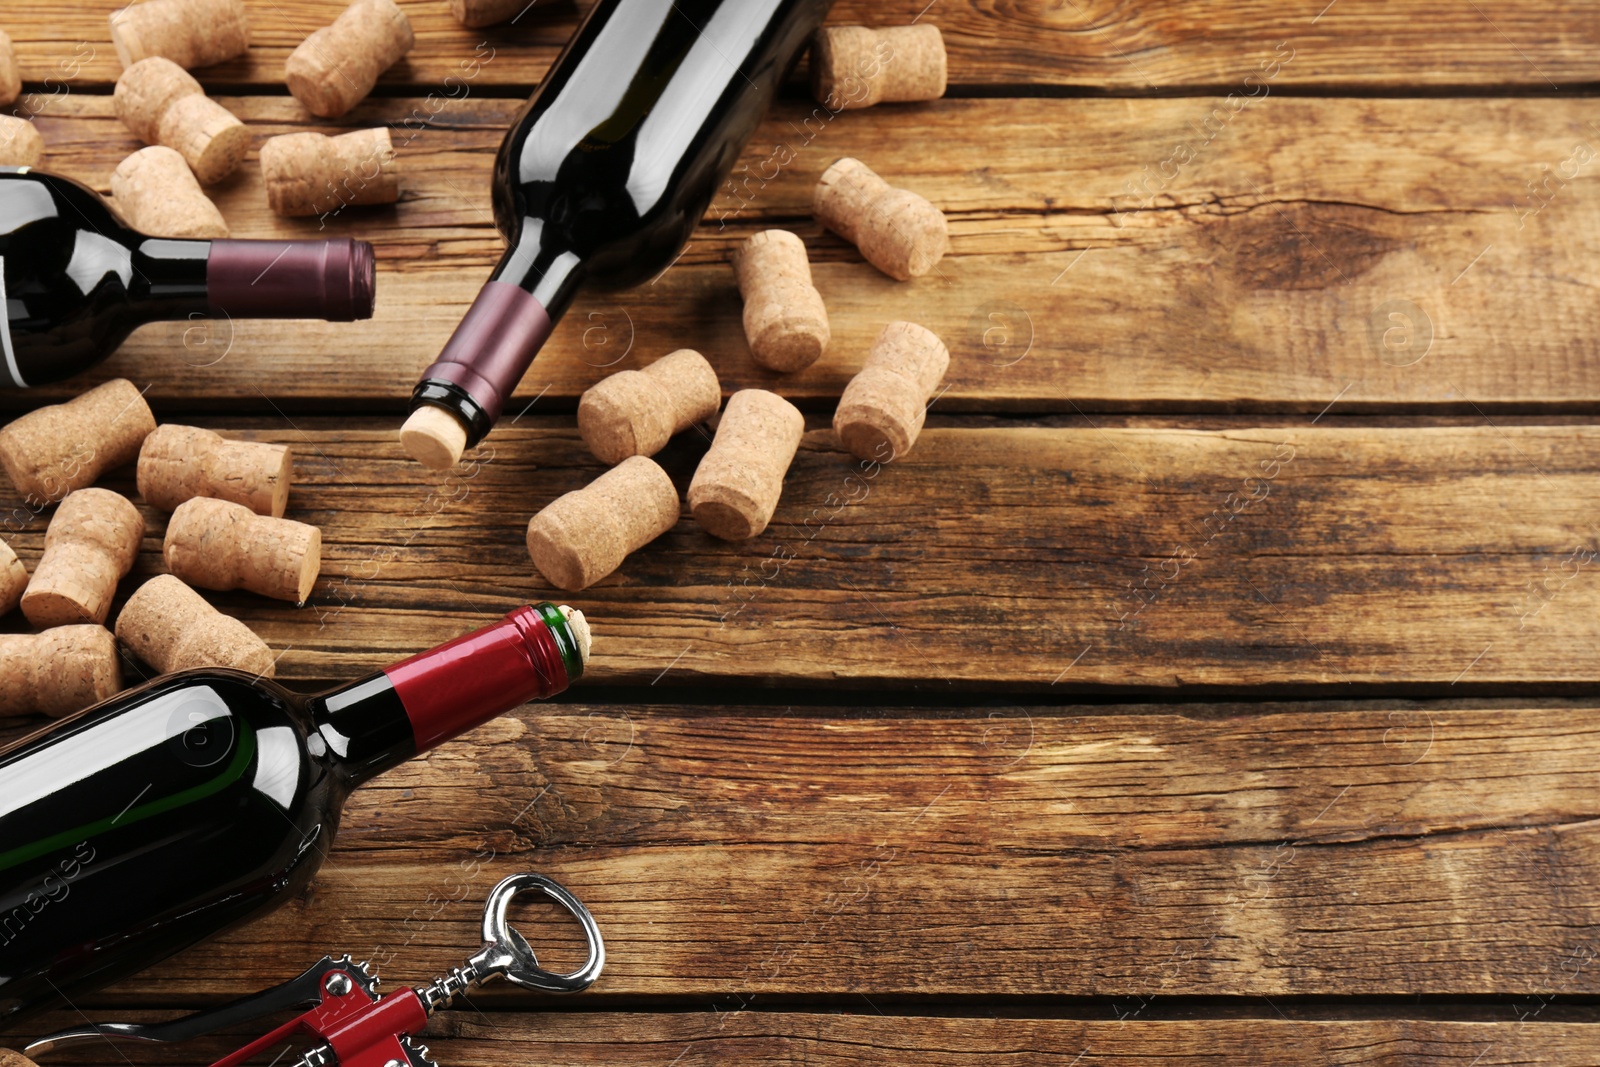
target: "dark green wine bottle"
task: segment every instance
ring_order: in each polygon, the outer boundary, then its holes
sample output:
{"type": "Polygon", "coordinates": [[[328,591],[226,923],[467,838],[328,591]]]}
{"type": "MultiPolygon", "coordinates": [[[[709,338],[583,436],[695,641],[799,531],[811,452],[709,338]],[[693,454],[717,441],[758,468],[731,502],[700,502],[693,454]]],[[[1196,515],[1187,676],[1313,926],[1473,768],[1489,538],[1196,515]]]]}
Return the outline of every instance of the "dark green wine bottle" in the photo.
{"type": "Polygon", "coordinates": [[[487,434],[552,328],[581,288],[620,289],[640,284],[663,272],[680,254],[770,103],[778,86],[830,9],[832,0],[599,0],[509,132],[497,157],[493,190],[494,217],[509,247],[441,355],[424,373],[413,394],[413,418],[401,438],[415,457],[432,466],[448,466],[487,434]],[[450,444],[423,428],[440,424],[425,408],[443,409],[460,425],[450,444]]]}

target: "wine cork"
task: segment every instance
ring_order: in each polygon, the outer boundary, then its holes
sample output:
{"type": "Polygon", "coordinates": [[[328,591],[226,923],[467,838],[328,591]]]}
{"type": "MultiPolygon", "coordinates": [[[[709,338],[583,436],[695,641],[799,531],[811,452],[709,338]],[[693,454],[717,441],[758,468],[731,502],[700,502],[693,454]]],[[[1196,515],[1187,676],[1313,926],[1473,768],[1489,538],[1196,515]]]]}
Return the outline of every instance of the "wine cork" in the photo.
{"type": "Polygon", "coordinates": [[[145,531],[144,522],[136,507],[123,496],[105,489],[89,488],[76,491],[61,502],[46,531],[43,554],[22,597],[22,612],[36,628],[86,623],[104,624],[118,581],[131,569],[145,531]]]}
{"type": "Polygon", "coordinates": [[[270,209],[279,216],[296,217],[329,214],[347,206],[393,203],[399,199],[399,171],[388,128],[373,128],[331,137],[313,131],[283,135],[265,141],[259,153],[270,209]]]}
{"type": "Polygon", "coordinates": [[[943,97],[947,82],[947,58],[941,31],[931,22],[878,29],[856,26],[825,27],[818,31],[810,53],[811,92],[816,100],[835,111],[869,107],[881,102],[925,101],[943,97]]]}
{"type": "Polygon", "coordinates": [[[666,472],[651,459],[633,455],[582,488],[559,497],[531,519],[527,531],[527,548],[535,566],[551,584],[569,591],[583,589],[614,572],[627,556],[675,526],[681,511],[678,494],[666,472]]]}
{"type": "Polygon", "coordinates": [[[0,106],[9,106],[20,96],[22,87],[20,69],[16,58],[12,39],[4,30],[0,30],[0,106]]]}
{"type": "Polygon", "coordinates": [[[111,13],[109,18],[111,40],[124,69],[150,57],[163,57],[186,69],[208,66],[244,54],[249,46],[250,30],[243,0],[148,0],[111,13]]]}
{"type": "Polygon", "coordinates": [[[846,157],[835,162],[821,176],[813,194],[813,212],[818,221],[857,246],[865,258],[884,273],[902,281],[928,273],[948,249],[948,230],[945,218],[936,206],[914,193],[891,186],[859,160],[846,157]]]}
{"type": "Polygon", "coordinates": [[[811,365],[821,355],[831,336],[827,313],[820,294],[813,285],[805,247],[799,237],[785,230],[766,230],[747,238],[735,252],[733,262],[738,284],[744,300],[743,325],[752,356],[762,367],[789,374],[811,365]]]}
{"type": "Polygon", "coordinates": [[[0,166],[34,167],[43,156],[45,146],[42,138],[33,122],[12,115],[0,115],[0,166]]]}
{"type": "Polygon", "coordinates": [[[795,455],[804,427],[803,415],[791,403],[768,391],[751,389],[737,392],[728,400],[712,444],[695,472],[688,493],[688,503],[697,522],[710,533],[725,540],[742,540],[758,535],[768,526],[781,494],[784,477],[795,455]]]}
{"type": "Polygon", "coordinates": [[[468,433],[466,425],[451,413],[435,405],[424,404],[414,410],[403,425],[399,435],[402,446],[409,455],[431,469],[442,470],[454,467],[459,461],[466,447],[468,433]]]}
{"type": "MultiPolygon", "coordinates": [[[[121,689],[121,673],[113,635],[100,625],[81,624],[58,627],[37,635],[0,635],[0,717],[38,713],[59,717],[78,712],[110,697],[121,689]]],[[[32,1064],[28,1060],[14,1053],[0,1056],[0,1067],[32,1064]]]]}
{"type": "Polygon", "coordinates": [[[949,351],[937,335],[914,323],[900,321],[887,324],[876,340],[861,371],[846,385],[832,423],[843,446],[856,458],[888,462],[904,455],[913,445],[923,425],[928,401],[949,367],[949,351]]]}
{"type": "Polygon", "coordinates": [[[298,46],[286,61],[285,74],[289,90],[311,113],[324,118],[337,118],[352,108],[370,93],[380,75],[413,48],[415,38],[408,18],[392,0],[354,0],[331,25],[317,30],[298,46]]]}
{"type": "Polygon", "coordinates": [[[579,430],[593,455],[612,466],[633,455],[653,455],[665,445],[672,435],[714,415],[721,404],[721,390],[715,371],[699,352],[682,348],[653,362],[642,370],[627,370],[611,375],[587,390],[580,399],[577,415],[579,430]]]}
{"type": "Polygon", "coordinates": [[[72,492],[93,484],[102,473],[134,460],[145,437],[155,429],[154,417],[139,390],[125,379],[113,379],[65,403],[41,408],[21,417],[0,430],[0,462],[16,489],[31,503],[40,504],[59,501],[72,492]]]}
{"type": "Polygon", "coordinates": [[[0,1067],[39,1067],[34,1062],[21,1054],[9,1049],[0,1048],[0,1067]]]}
{"type": "Polygon", "coordinates": [[[164,558],[170,571],[191,585],[218,591],[241,588],[270,597],[304,604],[320,571],[321,533],[317,527],[287,519],[258,515],[242,504],[197,496],[178,506],[169,520],[164,546],[164,558]]]}
{"type": "Polygon", "coordinates": [[[157,576],[144,583],[129,599],[116,620],[115,634],[137,657],[163,673],[201,667],[227,667],[246,671],[261,677],[273,677],[276,659],[269,646],[243,623],[218,611],[197,592],[171,574],[157,576]]]}
{"type": "Polygon", "coordinates": [[[7,614],[18,606],[21,597],[29,581],[27,570],[15,553],[4,541],[0,541],[0,616],[7,614]]]}
{"type": "Polygon", "coordinates": [[[229,229],[218,208],[205,194],[183,157],[176,151],[163,145],[153,145],[144,148],[123,160],[112,174],[111,188],[117,210],[132,228],[152,237],[203,239],[228,238],[229,229]]]}
{"type": "Polygon", "coordinates": [[[535,0],[450,0],[451,13],[461,24],[469,28],[482,28],[511,20],[533,7],[535,0]]]}
{"type": "Polygon", "coordinates": [[[114,90],[114,104],[117,115],[132,132],[147,144],[162,144],[179,152],[202,186],[214,184],[237,170],[250,146],[250,134],[238,118],[205,95],[199,83],[181,67],[167,58],[155,56],[135,62],[120,75],[114,90]]]}
{"type": "Polygon", "coordinates": [[[146,502],[169,513],[191,498],[208,497],[243,505],[258,514],[281,518],[285,510],[291,483],[292,455],[288,446],[225,439],[211,430],[170,424],[159,427],[144,440],[136,470],[138,491],[146,502]]]}
{"type": "Polygon", "coordinates": [[[564,604],[557,607],[566,621],[578,646],[581,663],[586,667],[589,661],[592,647],[592,633],[586,618],[581,611],[564,604]]]}

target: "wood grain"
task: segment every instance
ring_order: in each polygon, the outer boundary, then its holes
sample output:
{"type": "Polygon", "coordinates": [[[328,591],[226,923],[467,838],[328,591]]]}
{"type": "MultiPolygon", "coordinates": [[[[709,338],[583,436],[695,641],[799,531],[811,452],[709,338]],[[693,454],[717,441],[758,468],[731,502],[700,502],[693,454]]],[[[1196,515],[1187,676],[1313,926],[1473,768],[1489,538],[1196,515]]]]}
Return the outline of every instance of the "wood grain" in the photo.
{"type": "MultiPolygon", "coordinates": [[[[829,21],[844,24],[896,25],[918,20],[939,25],[948,44],[952,84],[1025,93],[1053,89],[1119,93],[1168,92],[1220,87],[1248,94],[1272,68],[1263,66],[1286,43],[1294,58],[1266,79],[1275,85],[1322,89],[1402,90],[1410,87],[1543,90],[1591,84],[1600,50],[1594,37],[1595,3],[1569,0],[1530,7],[1510,0],[1488,0],[1464,5],[1428,0],[1291,0],[1285,3],[1233,3],[1226,0],[1169,0],[1131,5],[1105,0],[1016,0],[1001,4],[972,0],[840,0],[829,21]]],[[[513,24],[479,30],[464,29],[450,17],[445,0],[399,0],[418,36],[414,51],[382,77],[381,86],[434,86],[459,76],[483,43],[495,50],[477,78],[487,85],[526,89],[542,78],[585,6],[559,0],[533,0],[513,24]]],[[[47,93],[62,84],[78,89],[105,87],[120,73],[105,21],[122,0],[41,0],[7,10],[6,26],[16,40],[24,77],[47,93]]],[[[281,91],[284,59],[305,36],[331,21],[343,4],[308,0],[274,0],[251,6],[252,47],[248,57],[197,72],[207,85],[281,91]]]]}
{"type": "MultiPolygon", "coordinates": [[[[399,769],[353,795],[337,846],[308,893],[272,915],[98,995],[98,1002],[162,1004],[225,998],[289,976],[330,950],[376,960],[387,983],[424,981],[475,947],[484,894],[501,876],[531,868],[561,879],[593,910],[609,943],[599,995],[713,998],[727,1008],[752,995],[1098,996],[1123,998],[1126,1013],[1151,996],[1411,995],[1593,996],[1600,988],[1590,932],[1599,920],[1600,826],[1591,781],[1600,741],[1589,709],[1382,702],[1350,705],[1075,708],[874,711],[591,705],[522,709],[399,769]]],[[[552,966],[576,963],[573,931],[531,904],[516,919],[552,966]]],[[[487,988],[473,999],[486,1005],[534,1002],[515,990],[487,988]]]]}
{"type": "MultiPolygon", "coordinates": [[[[859,997],[855,1015],[725,1010],[688,1013],[478,1013],[465,1009],[440,1016],[429,1027],[427,1044],[439,1062],[456,1067],[493,1067],[529,1062],[557,1067],[594,1064],[675,1064],[685,1067],[734,1063],[860,1064],[865,1057],[943,1067],[1060,1065],[1079,1055],[1083,1064],[1142,1067],[1153,1061],[1176,1066],[1249,1064],[1265,1067],[1301,1067],[1308,1063],[1360,1067],[1457,1065],[1463,1067],[1537,1063],[1546,1067],[1576,1067],[1593,1064],[1593,1025],[1579,1022],[1489,1023],[1407,1018],[1329,1020],[1247,1019],[1166,1020],[970,1018],[872,1014],[873,997],[859,997]]],[[[186,1045],[178,1051],[123,1045],[127,1061],[139,1065],[191,1062],[190,1055],[217,1059],[244,1042],[210,1039],[186,1045]]],[[[52,1063],[101,1064],[110,1051],[102,1046],[52,1053],[52,1063]]],[[[65,1028],[82,1020],[60,1012],[47,1021],[65,1028]]]]}
{"type": "MultiPolygon", "coordinates": [[[[295,447],[297,481],[287,514],[323,529],[324,571],[305,609],[239,593],[216,598],[280,651],[279,676],[309,682],[349,678],[465,632],[526,599],[567,600],[590,615],[598,644],[586,684],[888,686],[933,692],[1165,691],[1241,686],[1329,694],[1389,685],[1441,694],[1522,685],[1590,686],[1600,680],[1600,599],[1590,485],[1600,460],[1600,430],[1585,426],[1483,425],[1423,428],[1284,426],[1222,430],[1021,427],[929,428],[904,460],[874,469],[847,458],[824,427],[808,430],[770,529],[747,543],[718,542],[687,518],[586,592],[564,595],[535,575],[524,548],[525,523],[541,506],[602,472],[568,422],[533,415],[497,435],[461,472],[441,477],[403,458],[383,421],[284,422],[253,435],[295,447]]],[[[0,505],[22,531],[8,538],[29,566],[39,557],[46,518],[28,513],[8,487],[0,505]]],[[[687,431],[658,457],[683,491],[707,443],[702,432],[687,431]]],[[[148,509],[146,547],[122,591],[159,571],[164,517],[148,509]]],[[[126,470],[106,485],[133,493],[126,470]]]]}
{"type": "MultiPolygon", "coordinates": [[[[296,447],[291,515],[324,529],[326,568],[305,609],[233,593],[212,598],[280,649],[279,675],[302,688],[352,677],[479,625],[522,600],[558,596],[590,614],[599,644],[589,677],[559,705],[523,708],[357,792],[324,873],[284,910],[85,1001],[88,1010],[209,1005],[284,979],[329,950],[373,957],[391,987],[436,975],[475,948],[482,896],[497,877],[530,867],[562,878],[596,910],[612,955],[595,1000],[554,1001],[491,988],[433,1026],[443,1064],[784,1062],[1413,1064],[1595,1063],[1593,1027],[1600,830],[1592,786],[1600,638],[1592,490],[1600,433],[1576,420],[1599,412],[1596,126],[1590,100],[1556,92],[1593,88],[1600,2],[1106,0],[840,0],[834,22],[939,24],[951,51],[952,99],[829,116],[793,85],[756,136],[684,256],[650,287],[581,299],[523,384],[506,422],[461,472],[437,476],[401,458],[391,438],[417,372],[434,357],[502,250],[488,211],[488,168],[505,127],[571,31],[579,5],[537,0],[515,26],[464,31],[441,0],[404,0],[419,46],[339,128],[392,127],[405,177],[399,205],[292,222],[268,214],[256,162],[214,192],[237,237],[360,235],[379,246],[379,315],[371,322],[149,326],[92,377],[0,399],[12,414],[119,374],[145,387],[159,415],[296,447]],[[600,472],[571,426],[576,396],[601,377],[687,344],[707,353],[726,388],[773,387],[806,409],[810,425],[772,529],[744,545],[712,541],[688,519],[591,591],[559,595],[531,570],[521,540],[529,514],[600,472]],[[950,343],[952,367],[915,451],[894,466],[862,471],[836,449],[827,415],[883,322],[921,321],[950,343]],[[809,219],[811,183],[841,155],[854,155],[947,210],[954,248],[934,276],[898,286],[809,219]],[[727,256],[738,240],[772,225],[801,234],[833,317],[834,347],[807,373],[778,379],[748,360],[727,256]],[[1367,702],[1062,706],[1072,696],[1215,698],[1380,694],[1367,702]],[[1415,994],[1478,998],[1430,1013],[1415,994]]],[[[0,14],[18,47],[49,167],[104,190],[114,164],[139,146],[112,116],[106,16],[121,0],[29,0],[0,14]]],[[[251,0],[255,48],[199,76],[258,136],[320,128],[280,86],[283,57],[342,4],[251,0]]],[[[36,563],[46,522],[0,488],[0,534],[36,563]]],[[[571,929],[531,910],[517,919],[555,967],[576,959],[571,929]]],[[[122,596],[160,568],[163,516],[144,508],[150,534],[122,596]]],[[[691,430],[660,457],[683,489],[706,443],[691,430]]],[[[134,1064],[213,1060],[229,1046],[215,1039],[194,1050],[127,1050],[134,1064]]]]}
{"type": "MultiPolygon", "coordinates": [[[[1208,144],[1198,134],[1216,100],[965,100],[812,119],[801,105],[784,104],[759,133],[682,259],[651,286],[585,296],[567,316],[517,392],[560,411],[611,370],[637,366],[685,344],[706,352],[728,388],[768,386],[813,408],[829,409],[885,321],[906,317],[938,331],[953,351],[942,411],[1292,411],[1315,415],[1337,399],[1340,411],[1600,411],[1600,363],[1588,357],[1600,314],[1589,295],[1600,279],[1591,248],[1600,230],[1599,129],[1585,100],[1315,100],[1273,96],[1232,117],[1208,144]],[[852,153],[943,206],[952,221],[953,251],[933,274],[906,285],[884,278],[809,218],[810,187],[827,163],[852,153]],[[834,344],[816,366],[787,378],[759,370],[748,356],[728,254],[737,241],[766,226],[792,227],[806,239],[833,324],[834,344]],[[1166,180],[1178,143],[1199,153],[1166,180]]],[[[160,405],[254,410],[402,410],[418,374],[437,354],[502,250],[485,195],[493,153],[516,103],[473,96],[461,101],[389,100],[365,104],[349,125],[394,125],[407,190],[397,208],[350,209],[324,222],[270,216],[255,163],[217,196],[238,237],[350,235],[374,239],[380,259],[377,318],[364,324],[184,323],[146,327],[97,374],[130,376],[160,405]]],[[[48,165],[102,188],[120,157],[137,147],[99,97],[73,97],[40,122],[52,147],[48,165]]],[[[304,127],[291,100],[227,99],[264,136],[304,127]]],[[[7,392],[0,403],[13,408],[81,390],[91,376],[39,393],[7,392]]]]}

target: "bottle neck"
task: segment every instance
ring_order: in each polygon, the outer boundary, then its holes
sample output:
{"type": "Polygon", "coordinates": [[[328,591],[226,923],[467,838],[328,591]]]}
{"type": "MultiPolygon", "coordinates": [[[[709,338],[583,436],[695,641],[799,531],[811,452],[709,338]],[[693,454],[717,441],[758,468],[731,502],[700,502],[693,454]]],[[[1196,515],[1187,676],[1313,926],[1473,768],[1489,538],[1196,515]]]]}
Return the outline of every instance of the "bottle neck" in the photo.
{"type": "Polygon", "coordinates": [[[551,232],[541,219],[524,218],[506,253],[435,362],[425,370],[413,394],[412,409],[424,403],[442,407],[456,415],[468,429],[468,448],[480,442],[499,418],[510,397],[557,322],[571,304],[586,276],[582,259],[546,236],[551,232]]]}
{"type": "Polygon", "coordinates": [[[130,294],[142,317],[148,321],[211,317],[211,308],[208,295],[207,270],[213,242],[209,240],[191,240],[135,238],[133,279],[130,294]]]}
{"type": "Polygon", "coordinates": [[[347,238],[305,241],[238,240],[187,240],[140,238],[135,248],[136,285],[130,290],[143,318],[150,320],[198,317],[237,318],[315,318],[341,322],[372,317],[376,273],[372,245],[347,238]]]}
{"type": "Polygon", "coordinates": [[[548,602],[516,609],[500,621],[350,684],[308,699],[308,707],[318,736],[354,786],[528,701],[548,698],[565,690],[583,671],[583,656],[577,636],[561,610],[548,602]]]}
{"type": "Polygon", "coordinates": [[[552,320],[557,321],[563,316],[583,284],[585,272],[582,259],[569,248],[569,242],[541,218],[525,216],[511,237],[506,252],[491,275],[490,281],[507,283],[517,286],[538,301],[552,320]]]}

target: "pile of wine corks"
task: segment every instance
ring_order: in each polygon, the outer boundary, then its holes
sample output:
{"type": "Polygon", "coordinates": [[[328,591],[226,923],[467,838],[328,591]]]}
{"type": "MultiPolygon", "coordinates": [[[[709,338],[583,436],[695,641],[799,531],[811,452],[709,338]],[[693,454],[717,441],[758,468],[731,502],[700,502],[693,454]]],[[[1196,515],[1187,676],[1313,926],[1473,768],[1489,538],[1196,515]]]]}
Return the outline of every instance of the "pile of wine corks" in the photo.
{"type": "Polygon", "coordinates": [[[117,639],[137,658],[161,672],[204,666],[233,668],[271,677],[277,657],[245,624],[218,611],[197,590],[242,590],[303,604],[321,569],[321,534],[316,527],[284,517],[292,480],[292,455],[286,446],[232,439],[196,426],[158,425],[138,388],[118,378],[64,403],[40,408],[0,428],[0,464],[32,512],[54,508],[32,573],[9,546],[0,541],[0,616],[18,608],[38,633],[0,636],[0,716],[39,712],[63,716],[117,693],[123,682],[117,639]],[[136,490],[148,509],[168,513],[162,547],[167,572],[140,584],[117,614],[113,630],[107,628],[118,585],[132,571],[147,532],[145,515],[127,496],[94,485],[104,474],[136,462],[136,490]]]}
{"type": "MultiPolygon", "coordinates": [[[[146,147],[123,160],[110,177],[114,206],[132,227],[151,236],[202,239],[229,237],[227,222],[205,191],[237,172],[247,159],[253,140],[243,121],[209,96],[191,71],[243,57],[249,50],[251,33],[244,0],[144,0],[110,14],[110,40],[124,68],[113,93],[116,115],[146,147]]],[[[282,216],[330,216],[352,206],[395,202],[400,196],[399,170],[388,126],[330,136],[311,131],[270,138],[260,146],[260,161],[270,209],[282,216]]],[[[286,61],[283,77],[290,91],[313,116],[342,117],[371,92],[379,76],[411,50],[415,40],[409,21],[393,0],[355,0],[328,25],[310,34],[286,61]]],[[[0,114],[0,165],[36,166],[46,146],[33,121],[0,114]]],[[[22,79],[10,37],[0,30],[0,108],[12,104],[20,95],[22,79]]]]}
{"type": "MultiPolygon", "coordinates": [[[[736,390],[723,408],[721,385],[709,361],[697,351],[681,348],[638,370],[617,371],[584,392],[578,407],[578,430],[593,455],[612,467],[589,484],[557,498],[529,521],[526,543],[534,565],[550,583],[565,590],[581,590],[615,571],[628,555],[676,526],[683,512],[679,492],[663,468],[651,459],[673,435],[716,417],[715,433],[687,488],[687,501],[692,518],[710,536],[738,542],[761,534],[772,520],[806,425],[800,410],[772,390],[736,390]]],[[[868,463],[890,463],[909,452],[923,425],[926,408],[948,368],[949,352],[938,336],[916,323],[895,321],[885,324],[840,399],[832,424],[840,445],[854,457],[868,463]]],[[[832,340],[826,304],[812,277],[805,242],[793,232],[775,229],[756,233],[735,250],[731,264],[744,303],[743,328],[753,362],[777,374],[795,374],[815,364],[832,340]]],[[[871,265],[899,282],[931,272],[949,246],[943,212],[917,193],[895,186],[857,159],[845,158],[827,167],[814,187],[813,214],[822,225],[854,244],[871,265]]],[[[834,26],[821,31],[811,50],[812,85],[817,99],[835,111],[886,101],[927,100],[943,95],[946,53],[937,27],[913,26],[877,30],[834,26]]]]}

